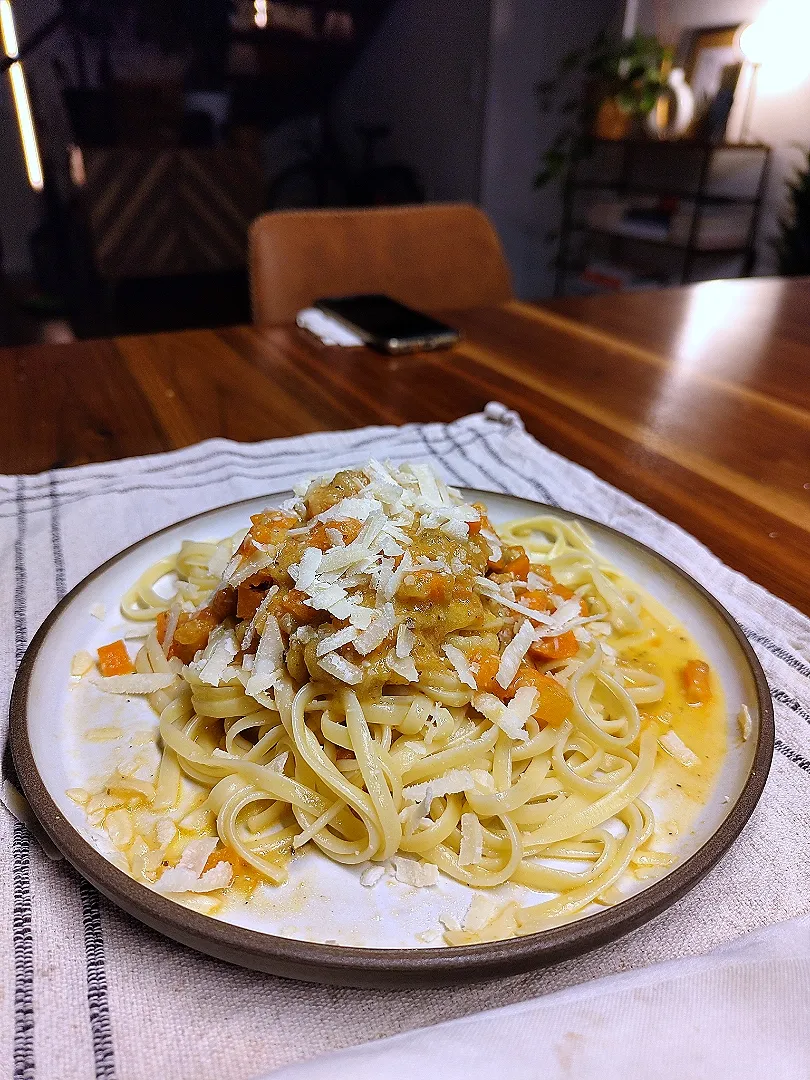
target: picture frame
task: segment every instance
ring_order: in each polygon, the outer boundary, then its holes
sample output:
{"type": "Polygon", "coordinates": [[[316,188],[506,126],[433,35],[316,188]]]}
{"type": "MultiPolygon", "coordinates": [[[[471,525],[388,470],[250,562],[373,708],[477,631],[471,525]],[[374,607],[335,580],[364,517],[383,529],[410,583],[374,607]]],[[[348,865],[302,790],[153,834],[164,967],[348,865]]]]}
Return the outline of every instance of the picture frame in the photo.
{"type": "Polygon", "coordinates": [[[691,135],[713,142],[723,141],[734,104],[734,99],[742,68],[742,54],[738,43],[745,23],[697,28],[687,33],[683,48],[685,76],[695,98],[695,119],[691,135]]]}

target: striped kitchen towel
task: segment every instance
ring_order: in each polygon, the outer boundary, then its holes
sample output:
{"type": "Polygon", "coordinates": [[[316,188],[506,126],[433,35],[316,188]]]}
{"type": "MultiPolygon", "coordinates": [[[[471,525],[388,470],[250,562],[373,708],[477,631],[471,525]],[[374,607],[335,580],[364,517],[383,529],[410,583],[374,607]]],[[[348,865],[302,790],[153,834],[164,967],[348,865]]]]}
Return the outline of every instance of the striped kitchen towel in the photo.
{"type": "Polygon", "coordinates": [[[285,489],[302,475],[374,458],[432,461],[449,482],[511,493],[579,511],[639,538],[686,569],[720,598],[744,627],[766,670],[776,700],[777,752],[763,799],[742,836],[721,864],[671,910],[627,937],[584,957],[541,971],[482,985],[410,992],[337,989],[293,983],[233,967],[191,952],[140,925],[97,895],[64,861],[51,861],[22,825],[0,811],[0,957],[0,1072],[17,1080],[181,1080],[241,1080],[310,1056],[532,997],[661,960],[702,953],[749,930],[808,912],[810,853],[810,621],[725,565],[681,529],[539,444],[525,432],[517,415],[494,403],[484,412],[453,423],[381,427],[244,445],[216,440],[170,454],[28,476],[0,477],[0,678],[7,693],[28,641],[57,600],[92,569],[131,542],[178,519],[234,500],[285,489]]]}

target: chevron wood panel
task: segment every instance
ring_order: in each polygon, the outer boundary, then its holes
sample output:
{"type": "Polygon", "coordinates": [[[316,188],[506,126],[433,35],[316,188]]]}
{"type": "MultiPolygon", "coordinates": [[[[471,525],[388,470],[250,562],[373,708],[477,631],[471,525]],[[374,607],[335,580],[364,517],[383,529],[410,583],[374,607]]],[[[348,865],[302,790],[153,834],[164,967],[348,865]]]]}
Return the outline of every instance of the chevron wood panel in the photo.
{"type": "Polygon", "coordinates": [[[195,149],[90,148],[83,150],[85,181],[76,193],[87,228],[96,265],[101,276],[109,280],[229,270],[245,266],[248,224],[261,211],[264,181],[257,155],[250,151],[230,148],[195,149]]]}

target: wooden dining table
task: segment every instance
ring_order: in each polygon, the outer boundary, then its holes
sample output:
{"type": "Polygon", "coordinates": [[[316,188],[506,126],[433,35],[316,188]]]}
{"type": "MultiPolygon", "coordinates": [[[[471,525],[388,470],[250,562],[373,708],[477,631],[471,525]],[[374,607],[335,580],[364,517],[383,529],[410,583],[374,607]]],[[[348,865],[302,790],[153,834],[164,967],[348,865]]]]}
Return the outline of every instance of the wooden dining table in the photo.
{"type": "Polygon", "coordinates": [[[28,473],[169,450],[214,437],[251,441],[374,424],[453,420],[497,400],[520,413],[529,432],[548,447],[587,468],[684,527],[730,565],[810,614],[810,280],[749,279],[705,283],[688,287],[531,304],[515,301],[496,307],[444,314],[463,333],[459,345],[447,350],[389,358],[367,349],[327,347],[299,328],[242,326],[0,350],[0,377],[4,399],[0,429],[0,473],[28,473]]]}

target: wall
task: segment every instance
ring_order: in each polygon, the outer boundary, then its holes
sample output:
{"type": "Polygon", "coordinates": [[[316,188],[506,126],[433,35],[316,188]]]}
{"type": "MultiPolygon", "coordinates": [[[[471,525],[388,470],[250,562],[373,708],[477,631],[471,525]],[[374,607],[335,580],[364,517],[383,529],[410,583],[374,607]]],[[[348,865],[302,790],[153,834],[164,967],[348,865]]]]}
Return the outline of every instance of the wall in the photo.
{"type": "MultiPolygon", "coordinates": [[[[751,122],[751,136],[774,147],[772,168],[761,225],[757,274],[774,273],[776,269],[772,241],[778,230],[778,220],[785,207],[786,182],[801,159],[796,143],[807,147],[810,143],[810,51],[807,52],[807,69],[780,70],[780,65],[763,65],[759,75],[751,122]]],[[[658,32],[665,40],[675,43],[685,28],[752,22],[764,11],[770,0],[641,0],[640,27],[658,32]]],[[[810,0],[793,0],[796,11],[805,11],[810,0]]],[[[780,0],[788,9],[791,0],[780,0]]]]}
{"type": "Polygon", "coordinates": [[[575,4],[560,3],[556,0],[493,0],[490,40],[489,82],[483,160],[482,204],[497,226],[514,273],[517,294],[529,298],[550,295],[553,284],[553,271],[549,265],[556,251],[556,240],[548,234],[556,231],[562,212],[557,184],[538,191],[532,187],[543,149],[551,142],[560,120],[539,114],[534,91],[537,82],[553,75],[561,58],[574,48],[590,40],[617,15],[617,0],[580,0],[575,4]]]}
{"type": "Polygon", "coordinates": [[[561,212],[556,191],[535,192],[532,185],[542,150],[554,135],[554,121],[541,118],[534,96],[535,83],[553,73],[560,58],[607,23],[617,10],[617,0],[577,0],[575,6],[548,0],[397,0],[341,93],[335,115],[346,132],[356,120],[385,122],[393,128],[390,148],[420,172],[430,199],[479,201],[493,219],[503,241],[520,295],[538,296],[550,293],[553,277],[548,265],[555,249],[547,234],[555,229],[561,212]]]}
{"type": "Polygon", "coordinates": [[[480,181],[481,148],[489,25],[490,0],[396,0],[354,69],[349,75],[335,104],[335,118],[345,137],[351,138],[354,123],[382,123],[391,127],[392,134],[385,148],[385,156],[403,160],[418,171],[430,200],[478,200],[480,181]]]}

